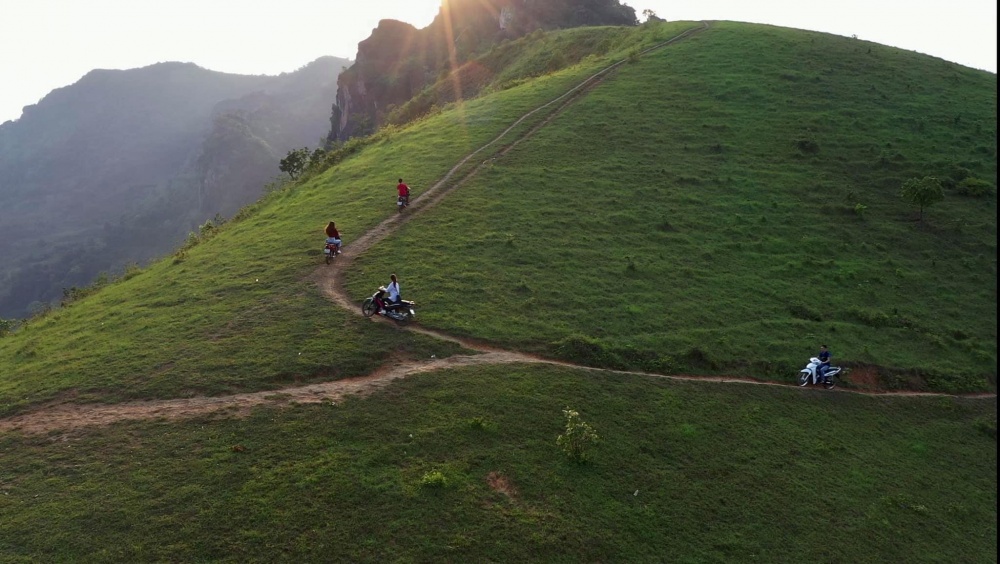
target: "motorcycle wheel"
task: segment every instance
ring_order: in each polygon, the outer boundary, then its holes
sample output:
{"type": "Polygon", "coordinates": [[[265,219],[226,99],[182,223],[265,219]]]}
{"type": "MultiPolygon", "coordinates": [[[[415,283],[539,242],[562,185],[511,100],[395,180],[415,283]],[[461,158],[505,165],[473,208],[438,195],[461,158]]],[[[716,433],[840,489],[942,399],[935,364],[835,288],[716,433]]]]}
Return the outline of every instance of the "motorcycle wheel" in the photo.
{"type": "Polygon", "coordinates": [[[800,372],[798,378],[798,385],[801,386],[806,386],[809,382],[809,374],[805,372],[800,372]]]}
{"type": "Polygon", "coordinates": [[[399,325],[405,325],[409,322],[411,318],[408,310],[400,310],[397,315],[393,317],[399,325]]]}
{"type": "Polygon", "coordinates": [[[331,262],[333,258],[333,254],[332,253],[328,253],[327,255],[326,253],[325,260],[325,261],[328,266],[331,262]]]}
{"type": "Polygon", "coordinates": [[[361,310],[364,317],[369,318],[373,316],[376,312],[378,308],[373,299],[369,297],[370,298],[366,298],[362,305],[361,310]]]}
{"type": "Polygon", "coordinates": [[[834,379],[831,377],[824,380],[823,385],[825,389],[832,389],[836,386],[834,379]]]}

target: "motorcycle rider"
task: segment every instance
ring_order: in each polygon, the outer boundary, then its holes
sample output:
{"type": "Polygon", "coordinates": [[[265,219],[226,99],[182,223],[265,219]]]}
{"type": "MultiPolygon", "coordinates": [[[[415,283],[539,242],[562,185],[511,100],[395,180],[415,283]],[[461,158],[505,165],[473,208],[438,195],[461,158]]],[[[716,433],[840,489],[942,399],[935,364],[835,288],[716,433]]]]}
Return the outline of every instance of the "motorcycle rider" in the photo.
{"type": "Polygon", "coordinates": [[[383,303],[379,305],[382,309],[380,313],[385,314],[395,306],[401,303],[400,287],[397,278],[395,274],[390,275],[391,282],[386,286],[387,300],[383,303]]]}
{"type": "Polygon", "coordinates": [[[399,178],[397,188],[398,197],[402,205],[400,207],[408,205],[409,197],[409,187],[404,183],[402,178],[399,178]]]}
{"type": "Polygon", "coordinates": [[[830,366],[830,361],[831,355],[826,344],[822,344],[818,357],[821,362],[817,368],[817,370],[820,381],[824,381],[827,380],[826,373],[830,366]]]}
{"type": "Polygon", "coordinates": [[[330,221],[325,229],[326,239],[327,244],[335,244],[337,249],[335,253],[340,254],[341,252],[342,241],[339,232],[336,227],[334,221],[330,221]]]}

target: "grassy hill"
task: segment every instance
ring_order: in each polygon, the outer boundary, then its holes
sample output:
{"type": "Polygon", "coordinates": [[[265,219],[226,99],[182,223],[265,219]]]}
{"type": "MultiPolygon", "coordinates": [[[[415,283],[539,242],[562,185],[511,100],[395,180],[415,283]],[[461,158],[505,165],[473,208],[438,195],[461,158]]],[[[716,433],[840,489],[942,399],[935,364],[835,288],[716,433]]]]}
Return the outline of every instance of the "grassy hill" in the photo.
{"type": "Polygon", "coordinates": [[[356,298],[393,269],[409,281],[408,290],[425,304],[424,323],[447,331],[593,364],[663,371],[729,371],[776,379],[789,379],[823,342],[831,344],[838,361],[879,372],[883,385],[966,392],[996,385],[996,196],[968,197],[951,188],[923,223],[916,223],[916,209],[900,199],[900,186],[911,177],[935,176],[955,184],[971,175],[995,186],[996,77],[878,45],[778,28],[719,24],[704,33],[627,66],[436,209],[414,220],[346,274],[356,298]],[[420,259],[408,261],[417,246],[420,259]]]}
{"type": "MultiPolygon", "coordinates": [[[[719,23],[661,50],[638,57],[640,50],[700,25],[680,22],[623,30],[609,28],[602,48],[553,71],[549,46],[594,39],[593,29],[525,37],[524,55],[489,93],[340,149],[327,169],[271,194],[201,241],[0,338],[0,418],[54,404],[111,403],[265,390],[367,374],[378,366],[461,353],[460,345],[363,319],[323,298],[317,282],[341,264],[322,266],[319,245],[323,224],[335,219],[348,245],[394,213],[394,180],[402,175],[418,198],[462,160],[523,117],[615,61],[630,60],[562,111],[536,113],[454,175],[454,182],[484,160],[490,164],[352,263],[343,275],[356,302],[395,271],[425,327],[587,365],[676,372],[735,373],[787,383],[822,340],[858,374],[876,374],[880,386],[963,392],[996,387],[996,198],[962,196],[970,176],[995,187],[996,77],[904,51],[845,38],[756,25],[719,23]],[[923,223],[897,195],[903,180],[929,174],[947,179],[946,200],[928,209],[923,223]],[[503,155],[504,144],[543,125],[503,155]]],[[[289,408],[260,408],[248,419],[206,418],[60,430],[48,436],[0,433],[1,558],[94,560],[581,561],[995,561],[996,399],[874,397],[763,386],[683,382],[566,368],[515,365],[457,370],[411,377],[367,398],[289,408]],[[569,462],[555,445],[566,406],[578,409],[602,436],[588,465],[569,462]]]]}
{"type": "Polygon", "coordinates": [[[65,439],[0,435],[2,473],[0,560],[174,561],[501,562],[664,562],[804,562],[989,562],[996,558],[996,443],[974,426],[996,403],[877,398],[756,386],[680,383],[630,376],[594,377],[565,369],[507,367],[443,372],[406,380],[369,399],[282,410],[261,409],[248,419],[197,419],[182,423],[129,423],[65,439]],[[567,403],[596,428],[602,440],[588,465],[570,463],[555,446],[567,403]]]}

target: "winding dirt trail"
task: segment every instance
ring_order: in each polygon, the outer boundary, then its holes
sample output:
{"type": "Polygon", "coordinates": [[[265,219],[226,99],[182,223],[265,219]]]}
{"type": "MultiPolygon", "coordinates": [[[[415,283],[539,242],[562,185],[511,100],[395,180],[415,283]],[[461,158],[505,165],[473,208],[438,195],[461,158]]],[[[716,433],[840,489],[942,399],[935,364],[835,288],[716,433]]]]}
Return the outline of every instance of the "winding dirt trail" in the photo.
{"type": "MultiPolygon", "coordinates": [[[[394,361],[366,376],[277,390],[224,396],[142,401],[110,405],[92,405],[69,403],[49,403],[28,412],[0,420],[0,432],[17,431],[28,435],[72,430],[130,420],[180,419],[214,414],[221,417],[243,416],[256,406],[301,403],[335,402],[349,395],[371,393],[397,379],[428,372],[468,366],[514,364],[543,364],[607,374],[624,374],[671,380],[784,387],[796,386],[777,382],[722,376],[667,375],[587,367],[513,351],[499,350],[488,345],[417,326],[407,326],[407,330],[456,343],[476,353],[422,361],[394,361]]],[[[344,289],[342,272],[348,269],[355,259],[410,220],[415,214],[429,210],[491,162],[501,157],[553,120],[569,106],[603,81],[627,60],[622,60],[599,71],[557,98],[527,113],[495,138],[462,159],[439,181],[412,201],[407,213],[393,215],[345,247],[333,267],[320,266],[309,277],[332,303],[361,316],[359,305],[349,297],[344,289]],[[510,134],[527,119],[546,110],[550,111],[539,123],[515,137],[510,134]],[[474,158],[485,153],[489,155],[458,179],[452,178],[474,158]]],[[[924,392],[870,391],[837,388],[832,392],[879,396],[993,398],[997,395],[990,393],[957,396],[949,394],[924,392]]],[[[640,56],[667,46],[706,29],[708,24],[700,25],[640,52],[640,56]]]]}

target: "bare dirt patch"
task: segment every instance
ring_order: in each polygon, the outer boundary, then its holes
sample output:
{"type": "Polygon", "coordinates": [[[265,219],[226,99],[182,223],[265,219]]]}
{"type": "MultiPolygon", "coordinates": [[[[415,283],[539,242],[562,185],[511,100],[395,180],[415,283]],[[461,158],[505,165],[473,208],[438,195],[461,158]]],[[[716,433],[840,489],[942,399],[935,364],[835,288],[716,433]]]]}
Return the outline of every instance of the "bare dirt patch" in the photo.
{"type": "Polygon", "coordinates": [[[492,490],[503,494],[512,499],[516,499],[518,493],[516,489],[508,478],[502,474],[492,470],[486,477],[486,482],[492,490]]]}
{"type": "Polygon", "coordinates": [[[869,366],[859,366],[851,368],[844,379],[859,390],[868,391],[879,391],[880,377],[876,368],[869,366]]]}

